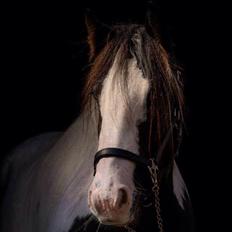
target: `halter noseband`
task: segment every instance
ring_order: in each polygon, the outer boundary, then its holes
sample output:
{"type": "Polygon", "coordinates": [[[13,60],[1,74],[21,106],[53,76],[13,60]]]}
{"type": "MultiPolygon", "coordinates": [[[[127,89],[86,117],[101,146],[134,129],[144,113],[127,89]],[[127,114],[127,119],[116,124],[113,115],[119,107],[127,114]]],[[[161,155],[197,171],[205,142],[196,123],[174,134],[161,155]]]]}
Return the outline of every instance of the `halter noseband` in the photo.
{"type": "Polygon", "coordinates": [[[96,173],[96,168],[98,163],[102,158],[115,157],[125,159],[133,162],[139,165],[145,166],[147,167],[151,166],[151,164],[150,160],[147,159],[134,153],[127,150],[122,149],[118,148],[106,148],[101,150],[100,150],[95,154],[94,165],[94,176],[96,173]]]}
{"type": "MultiPolygon", "coordinates": [[[[139,165],[141,165],[147,167],[151,173],[151,169],[155,169],[154,168],[158,170],[158,166],[156,163],[155,158],[153,158],[147,159],[142,156],[136,154],[127,150],[122,149],[118,148],[105,148],[101,150],[100,150],[95,154],[94,163],[94,177],[96,173],[96,168],[98,163],[102,158],[115,157],[125,159],[133,162],[139,165]]],[[[172,125],[167,132],[165,137],[163,141],[157,154],[157,158],[160,156],[163,151],[163,149],[167,143],[168,140],[171,135],[171,134],[173,127],[172,125]]]]}

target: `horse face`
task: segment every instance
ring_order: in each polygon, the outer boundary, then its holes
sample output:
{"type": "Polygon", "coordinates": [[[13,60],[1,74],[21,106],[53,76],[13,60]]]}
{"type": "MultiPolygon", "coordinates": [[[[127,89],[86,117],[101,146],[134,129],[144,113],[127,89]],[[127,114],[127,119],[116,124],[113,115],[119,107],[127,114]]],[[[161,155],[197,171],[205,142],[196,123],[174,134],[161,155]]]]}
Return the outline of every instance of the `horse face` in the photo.
{"type": "MultiPolygon", "coordinates": [[[[127,79],[123,81],[123,74],[117,69],[117,62],[114,63],[103,83],[101,95],[99,100],[100,104],[100,110],[102,119],[101,130],[99,136],[99,143],[98,150],[111,147],[124,149],[139,155],[139,145],[138,130],[137,126],[146,119],[146,100],[149,89],[149,81],[143,77],[141,72],[137,65],[135,59],[131,59],[128,65],[128,72],[127,79]]],[[[133,198],[135,187],[133,177],[135,166],[133,162],[115,157],[105,158],[100,160],[97,166],[97,171],[89,190],[89,206],[92,212],[102,224],[117,225],[125,225],[133,220],[133,212],[132,208],[134,199],[133,198]]]]}

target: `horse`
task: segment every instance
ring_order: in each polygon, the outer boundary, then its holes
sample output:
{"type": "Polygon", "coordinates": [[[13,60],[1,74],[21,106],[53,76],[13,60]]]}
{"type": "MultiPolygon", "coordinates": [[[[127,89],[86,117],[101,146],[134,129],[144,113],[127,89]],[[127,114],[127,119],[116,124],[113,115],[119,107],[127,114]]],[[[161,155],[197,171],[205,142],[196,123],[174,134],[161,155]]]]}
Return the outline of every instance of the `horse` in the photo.
{"type": "Polygon", "coordinates": [[[95,28],[86,20],[88,35],[90,66],[83,92],[83,101],[81,114],[64,133],[60,132],[53,132],[37,136],[28,140],[15,149],[7,158],[2,174],[6,188],[1,205],[1,232],[33,232],[122,231],[186,231],[193,231],[191,202],[186,185],[175,161],[181,140],[184,121],[183,112],[184,102],[182,81],[179,77],[177,68],[162,45],[158,32],[142,24],[117,24],[112,26],[102,43],[102,48],[96,46],[95,40],[96,34],[95,28]]]}

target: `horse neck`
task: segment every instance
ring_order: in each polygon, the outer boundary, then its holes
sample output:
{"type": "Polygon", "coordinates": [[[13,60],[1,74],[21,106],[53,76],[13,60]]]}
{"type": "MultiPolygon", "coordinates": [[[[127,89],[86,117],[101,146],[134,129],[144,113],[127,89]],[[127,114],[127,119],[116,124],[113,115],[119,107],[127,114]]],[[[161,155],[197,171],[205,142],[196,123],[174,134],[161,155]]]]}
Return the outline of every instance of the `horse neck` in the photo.
{"type": "Polygon", "coordinates": [[[86,216],[89,212],[87,201],[87,197],[88,189],[93,177],[93,162],[98,143],[97,124],[97,119],[94,115],[88,116],[88,111],[84,111],[74,123],[69,128],[50,151],[42,162],[37,175],[37,184],[35,190],[35,196],[33,200],[35,204],[39,201],[42,205],[40,215],[44,230],[48,226],[54,229],[62,225],[63,228],[69,228],[76,216],[86,216]],[[46,225],[48,221],[50,225],[46,225]]]}
{"type": "Polygon", "coordinates": [[[85,110],[72,125],[68,129],[53,148],[48,154],[46,162],[51,162],[54,169],[60,169],[55,171],[65,171],[71,170],[71,172],[79,173],[79,171],[85,162],[91,163],[93,160],[97,145],[98,145],[97,118],[96,114],[91,114],[85,110]]]}

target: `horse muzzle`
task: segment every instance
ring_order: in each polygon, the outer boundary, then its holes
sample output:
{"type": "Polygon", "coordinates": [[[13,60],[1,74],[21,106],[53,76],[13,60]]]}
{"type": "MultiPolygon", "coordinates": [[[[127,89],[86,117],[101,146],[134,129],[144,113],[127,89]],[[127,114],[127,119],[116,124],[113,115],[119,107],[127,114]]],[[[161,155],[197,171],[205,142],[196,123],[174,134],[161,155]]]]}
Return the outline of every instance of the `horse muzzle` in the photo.
{"type": "Polygon", "coordinates": [[[125,186],[120,186],[120,188],[112,190],[113,191],[108,191],[101,189],[93,189],[89,191],[89,207],[92,212],[98,219],[102,224],[109,225],[116,225],[120,226],[128,224],[131,220],[131,215],[130,215],[132,203],[132,198],[129,189],[125,186]]]}

